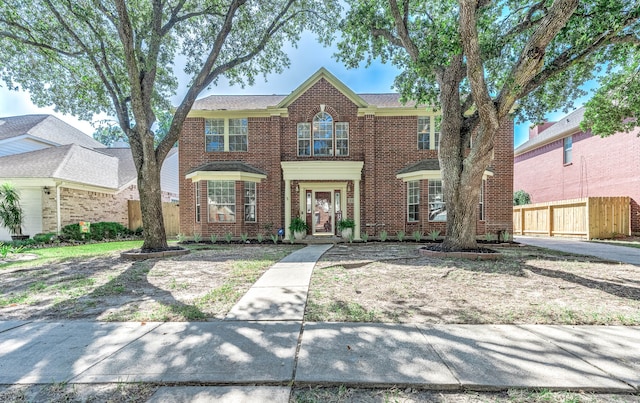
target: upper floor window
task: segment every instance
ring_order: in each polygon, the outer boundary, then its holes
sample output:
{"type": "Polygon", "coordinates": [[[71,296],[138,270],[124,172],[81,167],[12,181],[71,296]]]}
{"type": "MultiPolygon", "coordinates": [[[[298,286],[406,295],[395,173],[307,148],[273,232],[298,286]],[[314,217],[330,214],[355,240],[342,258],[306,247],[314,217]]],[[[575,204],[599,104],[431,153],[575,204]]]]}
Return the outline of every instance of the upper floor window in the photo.
{"type": "Polygon", "coordinates": [[[572,163],[572,136],[568,136],[563,139],[563,162],[564,164],[568,164],[572,163]]]}
{"type": "Polygon", "coordinates": [[[419,116],[417,123],[417,146],[419,150],[437,150],[439,147],[441,116],[434,117],[428,116],[419,116]]]}
{"type": "Polygon", "coordinates": [[[298,147],[298,156],[349,156],[349,126],[348,122],[334,122],[332,116],[325,112],[320,112],[314,116],[312,123],[298,123],[297,129],[298,147]]]}
{"type": "Polygon", "coordinates": [[[205,143],[207,152],[242,151],[247,151],[248,147],[248,120],[245,118],[235,118],[231,119],[215,118],[215,119],[205,119],[205,143]]]}

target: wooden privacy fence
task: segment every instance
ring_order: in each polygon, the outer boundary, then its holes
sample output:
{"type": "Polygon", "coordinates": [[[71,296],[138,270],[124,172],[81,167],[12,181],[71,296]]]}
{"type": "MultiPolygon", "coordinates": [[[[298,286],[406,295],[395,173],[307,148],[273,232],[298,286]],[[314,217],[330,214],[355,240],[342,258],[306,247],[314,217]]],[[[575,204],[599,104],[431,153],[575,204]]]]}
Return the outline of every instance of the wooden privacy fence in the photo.
{"type": "Polygon", "coordinates": [[[578,237],[589,239],[596,239],[612,238],[614,234],[630,235],[630,197],[590,197],[563,201],[516,206],[513,207],[513,229],[514,235],[532,235],[578,237]]]}
{"type": "MultiPolygon", "coordinates": [[[[166,202],[162,203],[165,231],[167,236],[175,236],[180,232],[179,205],[176,203],[170,203],[166,202]]],[[[139,200],[128,200],[128,213],[129,229],[134,230],[142,226],[141,209],[139,200]]]]}

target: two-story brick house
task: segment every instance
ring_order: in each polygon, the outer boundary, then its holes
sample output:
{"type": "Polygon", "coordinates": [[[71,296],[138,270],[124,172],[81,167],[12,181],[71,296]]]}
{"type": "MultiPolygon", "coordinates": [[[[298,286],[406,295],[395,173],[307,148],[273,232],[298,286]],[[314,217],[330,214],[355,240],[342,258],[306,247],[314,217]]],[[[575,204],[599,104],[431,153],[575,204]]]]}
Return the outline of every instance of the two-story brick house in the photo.
{"type": "MultiPolygon", "coordinates": [[[[357,240],[365,230],[372,237],[384,230],[392,237],[399,231],[410,234],[417,230],[425,234],[433,230],[446,231],[446,207],[442,199],[442,180],[437,156],[439,117],[429,108],[400,103],[399,94],[356,94],[325,69],[321,69],[288,95],[212,96],[196,101],[183,127],[179,143],[181,231],[185,234],[255,236],[270,229],[287,228],[293,216],[303,217],[309,225],[309,235],[324,236],[336,234],[336,223],[342,218],[353,218],[356,224],[354,235],[357,240]]],[[[513,166],[513,124],[510,120],[504,125],[496,145],[495,155],[500,156],[486,173],[483,188],[483,199],[478,208],[478,232],[512,230],[511,217],[513,166]]]]}
{"type": "Polygon", "coordinates": [[[533,203],[547,202],[589,197],[630,196],[630,224],[632,233],[640,232],[640,140],[638,136],[640,128],[628,133],[617,133],[611,136],[602,138],[580,128],[584,115],[584,108],[579,108],[555,122],[550,122],[537,126],[530,130],[529,139],[514,150],[514,191],[523,190],[530,194],[533,203]]]}

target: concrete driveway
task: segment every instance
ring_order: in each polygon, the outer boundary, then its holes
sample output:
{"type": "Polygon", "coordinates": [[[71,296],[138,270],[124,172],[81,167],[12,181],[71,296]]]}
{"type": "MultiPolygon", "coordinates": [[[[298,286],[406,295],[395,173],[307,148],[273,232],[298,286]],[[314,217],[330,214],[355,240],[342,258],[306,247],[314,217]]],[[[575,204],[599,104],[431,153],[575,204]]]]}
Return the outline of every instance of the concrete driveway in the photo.
{"type": "Polygon", "coordinates": [[[624,263],[634,264],[640,266],[640,249],[631,247],[620,246],[598,242],[591,242],[587,241],[555,237],[551,238],[515,236],[514,240],[520,243],[533,246],[546,248],[559,251],[597,257],[603,259],[624,263]]]}

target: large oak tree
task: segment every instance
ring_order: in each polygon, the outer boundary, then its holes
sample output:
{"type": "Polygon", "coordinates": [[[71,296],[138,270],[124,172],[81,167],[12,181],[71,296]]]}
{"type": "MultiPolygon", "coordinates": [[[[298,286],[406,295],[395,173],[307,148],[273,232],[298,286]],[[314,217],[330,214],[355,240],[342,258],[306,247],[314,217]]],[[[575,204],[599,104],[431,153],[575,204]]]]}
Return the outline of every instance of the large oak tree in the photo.
{"type": "Polygon", "coordinates": [[[39,106],[54,105],[57,110],[90,120],[94,114],[102,112],[116,117],[129,142],[137,170],[144,231],[143,249],[165,249],[167,244],[162,215],[160,169],[167,154],[178,139],[181,127],[198,94],[224,76],[232,83],[251,84],[258,75],[273,72],[281,73],[289,62],[283,50],[298,41],[303,30],[311,29],[325,40],[330,40],[331,23],[336,20],[339,9],[338,0],[151,0],[3,0],[0,4],[0,74],[8,87],[28,89],[34,103],[39,106]],[[170,126],[158,146],[154,145],[155,110],[170,110],[169,98],[175,93],[178,83],[172,64],[178,57],[187,62],[185,71],[190,80],[186,94],[174,111],[170,126]]]}
{"type": "Polygon", "coordinates": [[[638,0],[538,0],[346,0],[351,7],[343,23],[343,39],[339,44],[339,58],[354,68],[363,60],[380,58],[399,67],[402,71],[395,81],[405,98],[436,107],[442,111],[439,157],[444,185],[444,197],[447,204],[447,235],[442,247],[446,250],[456,250],[476,247],[476,216],[483,173],[491,164],[495,142],[497,132],[516,108],[520,117],[541,121],[547,111],[571,107],[572,100],[585,93],[579,86],[600,72],[626,63],[630,47],[638,43],[640,8],[638,0]]]}

